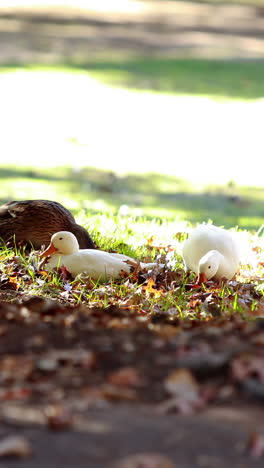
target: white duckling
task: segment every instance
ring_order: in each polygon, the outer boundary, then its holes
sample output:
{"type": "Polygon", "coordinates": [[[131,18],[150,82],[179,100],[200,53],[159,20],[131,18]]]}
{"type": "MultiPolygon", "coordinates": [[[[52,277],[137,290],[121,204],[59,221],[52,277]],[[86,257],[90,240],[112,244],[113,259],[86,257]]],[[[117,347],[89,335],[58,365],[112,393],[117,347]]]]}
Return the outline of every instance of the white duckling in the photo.
{"type": "Polygon", "coordinates": [[[240,251],[238,242],[234,235],[230,232],[217,226],[204,224],[196,227],[191,233],[189,237],[185,242],[182,249],[182,254],[187,270],[193,270],[198,276],[197,284],[200,284],[212,278],[218,280],[222,278],[231,279],[237,271],[240,261],[240,251]]]}
{"type": "MultiPolygon", "coordinates": [[[[120,277],[122,271],[130,274],[132,270],[132,266],[137,266],[138,262],[134,259],[125,255],[116,253],[110,253],[105,251],[90,249],[85,249],[79,250],[79,245],[77,239],[71,232],[65,231],[61,231],[54,234],[47,249],[40,255],[41,258],[51,256],[45,267],[49,270],[58,267],[64,266],[74,277],[81,273],[86,274],[95,280],[106,280],[120,277]],[[128,263],[132,261],[132,265],[128,263]]],[[[141,269],[150,269],[154,267],[156,263],[140,263],[141,269]]]]}

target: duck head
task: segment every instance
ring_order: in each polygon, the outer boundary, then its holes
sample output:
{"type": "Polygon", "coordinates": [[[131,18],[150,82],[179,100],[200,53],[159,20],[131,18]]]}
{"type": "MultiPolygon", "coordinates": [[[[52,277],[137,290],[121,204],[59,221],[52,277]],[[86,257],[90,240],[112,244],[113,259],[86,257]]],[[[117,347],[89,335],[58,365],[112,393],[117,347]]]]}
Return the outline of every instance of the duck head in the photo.
{"type": "Polygon", "coordinates": [[[75,253],[79,251],[79,245],[77,240],[75,236],[71,232],[65,231],[61,231],[54,234],[51,238],[50,243],[48,247],[40,256],[40,258],[46,257],[55,253],[63,255],[70,255],[75,253]]]}
{"type": "Polygon", "coordinates": [[[222,254],[216,250],[212,250],[208,252],[200,259],[198,266],[198,276],[197,283],[200,284],[209,280],[215,276],[219,268],[221,262],[223,258],[222,254]]]}

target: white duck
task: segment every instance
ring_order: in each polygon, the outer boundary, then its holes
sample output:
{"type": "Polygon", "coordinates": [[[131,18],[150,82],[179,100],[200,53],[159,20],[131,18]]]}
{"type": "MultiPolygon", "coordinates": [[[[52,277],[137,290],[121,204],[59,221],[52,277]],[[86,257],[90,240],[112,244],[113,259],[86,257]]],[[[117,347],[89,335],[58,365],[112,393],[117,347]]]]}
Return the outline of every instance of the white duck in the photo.
{"type": "MultiPolygon", "coordinates": [[[[81,273],[85,273],[86,274],[95,280],[106,280],[120,277],[122,271],[127,273],[131,273],[133,265],[129,264],[128,261],[132,262],[136,267],[138,263],[137,260],[122,254],[114,253],[110,253],[105,251],[90,249],[85,249],[79,250],[79,245],[77,239],[71,232],[65,231],[61,231],[54,234],[47,249],[40,255],[41,258],[51,256],[45,267],[50,270],[57,267],[65,266],[72,275],[74,277],[81,273]]],[[[154,267],[156,263],[140,263],[140,267],[143,269],[150,269],[154,267]]]]}
{"type": "Polygon", "coordinates": [[[231,279],[237,271],[240,261],[240,251],[238,242],[232,233],[217,226],[204,224],[196,227],[191,233],[189,237],[185,242],[182,249],[182,253],[186,268],[195,272],[198,276],[197,284],[200,284],[212,278],[218,280],[222,278],[231,279]]]}

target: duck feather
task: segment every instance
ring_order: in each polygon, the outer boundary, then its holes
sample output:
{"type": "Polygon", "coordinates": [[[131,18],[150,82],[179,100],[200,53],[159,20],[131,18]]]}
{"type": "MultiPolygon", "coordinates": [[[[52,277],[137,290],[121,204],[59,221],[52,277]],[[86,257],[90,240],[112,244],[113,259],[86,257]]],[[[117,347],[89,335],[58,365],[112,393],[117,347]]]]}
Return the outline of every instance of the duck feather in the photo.
{"type": "Polygon", "coordinates": [[[21,201],[11,201],[5,204],[0,207],[0,238],[5,242],[15,243],[25,242],[28,246],[32,246],[37,249],[48,245],[52,234],[61,230],[67,230],[74,233],[78,239],[79,244],[81,249],[88,248],[95,248],[95,244],[86,230],[75,222],[73,215],[62,205],[56,201],[42,200],[25,200],[21,201]]]}

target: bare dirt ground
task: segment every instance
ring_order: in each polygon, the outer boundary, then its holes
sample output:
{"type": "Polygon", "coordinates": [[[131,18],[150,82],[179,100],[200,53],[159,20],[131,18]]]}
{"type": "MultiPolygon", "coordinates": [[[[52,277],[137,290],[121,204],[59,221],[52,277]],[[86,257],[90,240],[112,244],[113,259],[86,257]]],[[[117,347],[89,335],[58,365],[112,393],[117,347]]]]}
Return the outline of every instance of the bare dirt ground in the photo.
{"type": "Polygon", "coordinates": [[[256,425],[252,412],[248,414],[240,409],[232,410],[233,421],[216,413],[217,417],[212,413],[184,417],[180,415],[159,416],[153,414],[150,408],[140,407],[134,408],[126,404],[88,412],[86,422],[80,429],[55,431],[47,429],[37,425],[29,425],[24,427],[13,425],[1,429],[2,436],[8,433],[17,433],[22,434],[31,442],[34,454],[25,460],[13,460],[0,463],[1,467],[45,468],[49,467],[86,468],[146,468],[193,468],[197,467],[216,468],[259,468],[263,466],[263,459],[254,459],[246,453],[245,447],[249,428],[255,429],[256,425]],[[158,454],[164,457],[163,464],[154,464],[158,454]],[[141,462],[135,462],[132,457],[136,454],[141,454],[141,462]],[[143,454],[148,454],[148,464],[143,464],[143,454]]]}
{"type": "MultiPolygon", "coordinates": [[[[198,467],[255,468],[263,466],[263,405],[264,397],[263,374],[263,318],[252,324],[237,318],[230,320],[216,319],[207,324],[186,322],[180,323],[165,316],[144,317],[116,308],[105,310],[93,308],[64,306],[56,302],[36,297],[24,297],[21,293],[15,303],[0,302],[0,368],[1,372],[0,455],[7,452],[5,446],[7,438],[13,436],[25,438],[24,443],[28,445],[25,458],[17,440],[12,442],[13,457],[4,457],[0,467],[37,467],[102,468],[106,467],[127,468],[191,468],[198,467]]],[[[4,280],[1,286],[1,298],[13,297],[4,280]]]]}
{"type": "Polygon", "coordinates": [[[109,58],[109,54],[121,53],[154,56],[179,56],[242,58],[264,58],[264,16],[263,7],[220,4],[214,5],[189,2],[151,1],[100,1],[89,0],[72,2],[45,2],[23,2],[23,9],[18,2],[0,2],[0,62],[30,62],[85,61],[100,54],[109,58]]]}

